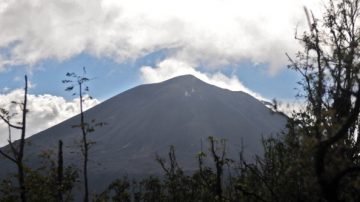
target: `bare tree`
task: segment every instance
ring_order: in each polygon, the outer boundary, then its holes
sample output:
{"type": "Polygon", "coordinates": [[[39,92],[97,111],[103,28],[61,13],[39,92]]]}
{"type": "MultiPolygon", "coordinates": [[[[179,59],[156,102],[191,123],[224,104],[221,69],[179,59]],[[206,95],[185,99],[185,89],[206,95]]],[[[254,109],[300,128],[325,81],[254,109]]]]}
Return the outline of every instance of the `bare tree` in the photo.
{"type": "Polygon", "coordinates": [[[58,201],[61,202],[63,201],[63,194],[62,190],[63,182],[63,143],[60,139],[59,141],[58,152],[58,156],[57,173],[57,179],[58,197],[58,201]]]}
{"type": "Polygon", "coordinates": [[[15,124],[11,123],[11,119],[15,114],[10,114],[10,112],[5,109],[0,108],[0,118],[7,124],[9,131],[9,136],[8,140],[10,152],[5,152],[0,149],[0,154],[15,164],[16,164],[18,172],[17,173],[17,177],[20,188],[20,196],[22,202],[26,202],[27,198],[27,191],[25,185],[25,179],[23,159],[24,157],[25,138],[26,132],[26,115],[28,112],[27,106],[27,102],[28,82],[26,74],[25,78],[24,97],[23,102],[18,103],[18,102],[13,101],[13,103],[19,106],[21,110],[22,116],[22,121],[15,124]],[[21,131],[20,140],[15,144],[12,139],[11,129],[16,129],[21,131]]]}
{"type": "Polygon", "coordinates": [[[62,81],[63,83],[70,84],[65,90],[68,91],[73,91],[75,87],[77,87],[77,93],[75,91],[72,95],[78,95],[76,94],[78,93],[79,98],[80,114],[80,124],[72,127],[78,127],[81,129],[82,137],[82,143],[81,150],[84,158],[83,161],[83,167],[84,187],[85,191],[84,196],[84,202],[88,202],[89,200],[89,196],[88,173],[88,156],[89,148],[92,143],[92,142],[88,140],[88,135],[93,129],[89,127],[88,123],[86,123],[85,119],[83,106],[84,98],[84,93],[88,93],[89,92],[89,88],[85,85],[90,79],[85,76],[86,72],[85,68],[83,68],[83,75],[81,76],[74,73],[68,73],[67,72],[66,77],[71,78],[62,81]]]}

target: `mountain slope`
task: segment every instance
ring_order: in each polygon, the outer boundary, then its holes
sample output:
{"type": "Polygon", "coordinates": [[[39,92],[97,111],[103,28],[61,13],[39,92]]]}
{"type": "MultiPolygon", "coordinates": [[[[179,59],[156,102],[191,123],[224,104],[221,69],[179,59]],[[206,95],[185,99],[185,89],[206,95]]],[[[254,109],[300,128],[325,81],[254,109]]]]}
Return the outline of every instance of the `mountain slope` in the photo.
{"type": "MultiPolygon", "coordinates": [[[[282,115],[272,112],[259,101],[244,92],[235,92],[219,88],[205,83],[193,76],[185,75],[159,83],[139,86],[124,92],[108,100],[89,110],[85,113],[88,123],[94,119],[98,122],[108,123],[89,135],[89,139],[97,143],[91,147],[90,154],[91,161],[89,166],[90,180],[100,186],[106,184],[110,179],[127,174],[131,176],[151,174],[157,174],[161,171],[159,166],[154,159],[156,153],[162,156],[166,156],[170,145],[174,145],[179,163],[185,170],[190,171],[196,168],[196,154],[200,151],[201,141],[207,149],[207,136],[213,136],[228,140],[228,153],[230,157],[238,158],[238,153],[243,145],[247,156],[261,153],[262,149],[260,140],[262,136],[266,137],[280,132],[285,128],[286,118],[282,115]]],[[[81,138],[80,128],[71,128],[79,122],[80,118],[77,116],[27,139],[32,144],[26,147],[26,153],[28,165],[35,166],[39,163],[37,156],[41,151],[56,148],[59,139],[63,140],[65,148],[64,153],[65,162],[79,165],[82,159],[81,153],[78,144],[81,138]]],[[[5,161],[1,159],[0,169],[4,170],[3,174],[12,169],[5,161]]]]}

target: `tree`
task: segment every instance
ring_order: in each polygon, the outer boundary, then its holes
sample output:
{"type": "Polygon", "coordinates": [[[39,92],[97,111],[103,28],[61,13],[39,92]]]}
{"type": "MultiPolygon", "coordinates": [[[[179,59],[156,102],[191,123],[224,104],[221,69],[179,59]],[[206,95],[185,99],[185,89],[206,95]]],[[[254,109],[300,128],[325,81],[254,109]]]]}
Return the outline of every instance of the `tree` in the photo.
{"type": "MultiPolygon", "coordinates": [[[[24,165],[24,158],[26,141],[25,137],[26,131],[26,115],[29,111],[27,108],[27,99],[28,85],[27,76],[25,76],[24,101],[20,102],[13,101],[12,104],[20,107],[22,121],[13,124],[12,118],[13,118],[18,114],[2,108],[0,108],[0,117],[8,126],[8,134],[9,132],[8,141],[9,145],[8,146],[9,151],[0,150],[0,154],[17,165],[18,171],[16,176],[20,189],[20,197],[21,201],[71,201],[71,191],[77,178],[77,172],[70,166],[63,168],[62,147],[62,142],[59,140],[58,168],[54,167],[55,163],[50,160],[50,156],[45,152],[40,156],[45,159],[44,165],[34,170],[25,166],[24,165]],[[17,129],[21,131],[21,135],[19,141],[14,142],[12,139],[12,129],[17,129]],[[55,193],[59,193],[56,197],[55,193]]],[[[18,192],[13,183],[12,179],[4,179],[0,185],[0,190],[1,196],[0,200],[5,201],[17,201],[18,197],[14,194],[18,192]]]]}
{"type": "Polygon", "coordinates": [[[52,150],[48,150],[43,152],[38,156],[41,160],[40,166],[36,168],[28,168],[26,171],[27,175],[26,180],[26,187],[28,191],[28,200],[33,201],[66,202],[73,201],[72,191],[78,178],[78,173],[76,169],[72,166],[67,166],[63,168],[59,169],[63,165],[59,165],[59,157],[56,162],[56,153],[52,150]],[[59,182],[59,171],[61,171],[61,182],[59,182]],[[61,194],[61,196],[58,195],[61,194]]]}
{"type": "Polygon", "coordinates": [[[26,125],[26,116],[28,112],[27,106],[27,102],[28,84],[27,76],[25,74],[24,80],[25,78],[24,97],[23,102],[18,103],[14,101],[11,103],[17,105],[21,108],[22,121],[16,124],[11,123],[11,118],[17,114],[11,114],[7,109],[0,108],[0,119],[4,121],[8,125],[9,131],[9,136],[8,141],[10,149],[10,153],[0,150],[0,154],[17,165],[17,175],[18,183],[20,187],[20,196],[22,202],[27,202],[27,192],[25,184],[25,170],[23,162],[24,154],[25,143],[26,125]],[[12,140],[11,129],[16,129],[21,131],[20,141],[15,144],[12,140]]]}
{"type": "MultiPolygon", "coordinates": [[[[72,166],[68,166],[64,167],[60,162],[64,160],[58,155],[57,164],[55,160],[52,159],[55,157],[55,152],[52,150],[43,151],[39,156],[39,159],[41,159],[41,163],[36,168],[25,167],[24,172],[25,180],[24,178],[26,193],[26,201],[33,201],[66,202],[73,201],[72,191],[78,178],[78,173],[76,169],[72,166]]],[[[14,184],[11,176],[7,176],[9,177],[4,179],[0,183],[0,201],[7,201],[11,202],[15,201],[19,201],[19,197],[17,194],[18,190],[14,184]]],[[[60,146],[58,154],[61,153],[61,148],[60,146]]]]}
{"type": "Polygon", "coordinates": [[[84,202],[88,202],[89,200],[89,196],[88,173],[88,156],[89,148],[93,142],[89,141],[87,137],[89,133],[93,131],[93,128],[89,126],[89,125],[85,120],[83,105],[84,99],[84,93],[88,93],[89,91],[89,87],[85,83],[91,80],[85,76],[86,72],[85,68],[83,68],[83,74],[82,76],[78,75],[75,73],[67,73],[66,76],[70,79],[66,79],[62,81],[62,82],[66,84],[71,84],[64,90],[69,91],[74,91],[74,88],[77,87],[77,92],[74,92],[73,95],[77,95],[77,93],[79,97],[80,115],[80,124],[72,127],[78,127],[81,129],[82,135],[82,143],[81,150],[84,157],[83,162],[83,167],[84,189],[85,191],[84,196],[84,202]]]}
{"type": "Polygon", "coordinates": [[[191,188],[190,188],[192,183],[190,177],[186,176],[183,171],[181,167],[179,165],[176,158],[174,145],[173,147],[171,144],[170,149],[168,155],[168,162],[164,159],[158,156],[157,154],[156,159],[156,160],[160,165],[162,169],[165,174],[165,178],[163,181],[164,185],[164,189],[168,191],[167,195],[168,200],[176,202],[177,201],[186,201],[190,199],[191,197],[191,188]]]}
{"type": "Polygon", "coordinates": [[[218,146],[218,141],[213,137],[211,136],[207,139],[209,139],[210,147],[210,152],[212,157],[215,164],[216,173],[215,190],[216,196],[219,201],[223,201],[223,187],[222,189],[223,184],[222,182],[224,165],[228,164],[232,162],[233,161],[227,158],[226,157],[226,146],[225,141],[224,139],[220,140],[220,146],[218,146]],[[217,150],[220,150],[220,154],[219,154],[217,150]]]}
{"type": "Polygon", "coordinates": [[[329,0],[322,19],[317,19],[312,12],[305,9],[309,25],[309,31],[305,32],[298,40],[303,44],[304,50],[299,52],[295,59],[289,58],[291,63],[289,67],[300,73],[303,79],[300,83],[304,90],[304,96],[307,102],[306,110],[296,116],[294,120],[298,123],[296,131],[300,142],[304,143],[304,138],[313,145],[313,169],[320,187],[323,198],[329,201],[347,200],[347,195],[354,196],[354,192],[360,188],[352,183],[354,179],[359,179],[360,163],[360,148],[359,123],[360,101],[360,65],[359,44],[360,40],[359,13],[359,0],[329,0]]]}
{"type": "Polygon", "coordinates": [[[58,156],[57,173],[57,177],[58,195],[58,201],[63,201],[63,189],[62,191],[63,179],[64,178],[63,173],[64,168],[63,165],[63,143],[60,139],[59,141],[58,152],[58,156]]]}

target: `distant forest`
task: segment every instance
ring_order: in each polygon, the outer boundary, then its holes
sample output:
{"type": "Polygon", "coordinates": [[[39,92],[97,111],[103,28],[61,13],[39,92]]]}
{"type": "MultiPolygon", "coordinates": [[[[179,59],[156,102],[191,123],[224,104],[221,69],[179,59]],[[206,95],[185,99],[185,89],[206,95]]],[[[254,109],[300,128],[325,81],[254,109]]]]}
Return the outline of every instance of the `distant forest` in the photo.
{"type": "MultiPolygon", "coordinates": [[[[189,201],[247,201],[275,202],[302,201],[327,201],[331,202],[346,201],[360,201],[360,74],[360,43],[359,0],[327,0],[325,13],[320,17],[314,16],[310,9],[304,8],[309,30],[303,33],[296,33],[295,39],[302,44],[302,49],[294,57],[288,56],[289,68],[301,75],[299,83],[300,97],[307,102],[302,110],[294,113],[288,118],[287,133],[263,140],[264,155],[257,156],[253,162],[247,162],[239,153],[240,159],[228,159],[226,153],[226,141],[209,137],[204,149],[209,152],[200,151],[197,155],[198,169],[192,173],[184,172],[176,159],[176,148],[171,146],[167,157],[158,156],[156,160],[163,171],[163,176],[149,176],[142,179],[135,180],[122,176],[115,176],[113,181],[102,193],[90,193],[87,172],[90,145],[94,143],[88,139],[88,134],[104,123],[85,123],[82,104],[89,89],[86,85],[89,80],[85,74],[68,73],[63,81],[68,91],[80,97],[81,120],[74,130],[79,130],[82,140],[80,148],[83,161],[81,170],[64,166],[62,155],[62,141],[53,153],[38,154],[43,158],[43,165],[37,169],[32,169],[26,166],[24,159],[27,105],[27,77],[25,76],[24,100],[12,103],[22,108],[22,122],[14,124],[11,120],[13,115],[6,109],[0,109],[0,117],[9,127],[21,131],[21,139],[13,143],[10,133],[8,150],[0,150],[1,161],[12,161],[16,167],[15,174],[0,182],[0,201],[4,202],[23,201],[74,201],[74,187],[82,186],[82,201],[176,201],[180,202],[189,201]]],[[[276,102],[272,110],[277,111],[276,102]]]]}

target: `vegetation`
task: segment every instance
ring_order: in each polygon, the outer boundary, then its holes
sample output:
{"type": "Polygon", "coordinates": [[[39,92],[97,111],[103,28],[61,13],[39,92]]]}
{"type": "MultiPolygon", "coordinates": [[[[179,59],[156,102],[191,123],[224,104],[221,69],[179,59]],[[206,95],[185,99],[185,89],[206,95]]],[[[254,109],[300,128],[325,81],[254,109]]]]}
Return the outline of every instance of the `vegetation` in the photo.
{"type": "Polygon", "coordinates": [[[88,92],[89,90],[88,86],[84,84],[89,81],[89,78],[85,77],[86,71],[84,67],[83,70],[84,71],[82,76],[80,76],[75,73],[67,73],[66,76],[70,79],[66,79],[62,81],[62,82],[66,84],[71,84],[64,90],[72,92],[76,86],[78,89],[75,90],[79,91],[72,94],[75,95],[78,93],[79,97],[80,115],[80,121],[79,125],[72,127],[78,127],[81,129],[82,135],[82,139],[81,150],[84,158],[83,163],[83,167],[84,189],[84,202],[88,202],[89,200],[89,196],[88,171],[88,161],[89,159],[88,154],[90,145],[94,143],[88,140],[88,135],[91,131],[88,124],[85,121],[83,106],[84,98],[84,93],[88,92]]]}
{"type": "MultiPolygon", "coordinates": [[[[191,173],[186,173],[177,162],[175,148],[170,146],[168,160],[157,156],[159,166],[164,172],[164,176],[151,176],[139,181],[132,181],[121,176],[113,181],[104,192],[93,195],[93,201],[249,201],[276,202],[287,201],[360,201],[360,122],[359,118],[360,108],[360,54],[359,0],[329,0],[322,19],[318,19],[305,8],[310,30],[296,37],[303,45],[304,49],[293,58],[289,57],[290,67],[303,76],[299,83],[302,88],[301,95],[306,101],[306,107],[289,118],[287,133],[263,140],[264,155],[256,157],[254,161],[248,162],[240,155],[240,161],[235,161],[227,158],[225,141],[209,137],[209,147],[207,151],[200,151],[197,157],[198,169],[191,173]],[[213,163],[207,165],[206,159],[213,163]]],[[[53,161],[49,161],[51,155],[45,155],[48,164],[36,170],[24,169],[22,161],[24,141],[23,136],[18,150],[14,149],[10,139],[10,147],[13,157],[2,151],[4,156],[15,163],[20,168],[17,177],[20,190],[12,179],[4,179],[0,187],[0,201],[17,201],[20,197],[21,201],[70,201],[72,190],[78,180],[77,171],[70,167],[63,170],[60,143],[57,167],[53,161]]],[[[84,200],[89,201],[87,178],[88,145],[87,134],[94,129],[84,122],[82,109],[80,127],[82,131],[83,142],[84,166],[83,170],[85,191],[84,200]]],[[[64,83],[75,83],[79,88],[81,110],[82,108],[82,85],[88,79],[69,72],[68,76],[76,80],[65,80],[64,83]]],[[[21,126],[12,125],[6,111],[2,110],[2,118],[9,126],[25,130],[25,117],[21,126]]],[[[26,113],[26,86],[23,108],[23,118],[26,113]]],[[[74,86],[70,86],[67,90],[73,90],[74,86]]]]}
{"type": "Polygon", "coordinates": [[[311,13],[307,12],[310,30],[299,39],[304,44],[304,51],[299,53],[295,61],[291,60],[290,67],[301,73],[303,77],[302,85],[307,99],[307,109],[293,120],[297,122],[295,133],[301,148],[310,145],[312,158],[313,170],[319,186],[321,196],[328,201],[350,200],[349,195],[355,194],[359,187],[353,183],[359,179],[360,164],[359,160],[360,148],[360,138],[358,137],[360,104],[359,49],[360,30],[358,25],[359,13],[359,0],[344,0],[340,1],[330,1],[322,21],[315,18],[311,13]]]}
{"type": "MultiPolygon", "coordinates": [[[[26,168],[24,172],[25,180],[25,189],[27,190],[26,201],[47,201],[51,202],[60,201],[68,202],[69,201],[73,201],[73,189],[78,180],[78,171],[72,166],[68,166],[62,169],[59,169],[60,166],[56,164],[53,159],[54,155],[54,151],[45,151],[38,157],[42,159],[41,165],[35,169],[26,168]],[[60,170],[62,171],[60,177],[59,174],[60,170]]],[[[13,176],[9,176],[7,179],[3,179],[0,185],[0,201],[9,202],[14,202],[19,201],[18,190],[17,186],[12,180],[13,176]]]]}
{"type": "Polygon", "coordinates": [[[9,146],[11,150],[9,152],[0,150],[0,154],[12,162],[17,166],[17,173],[16,177],[18,181],[20,188],[20,196],[22,202],[27,202],[27,190],[25,184],[25,167],[23,163],[24,151],[25,144],[26,122],[26,114],[28,113],[27,104],[27,97],[28,85],[27,76],[25,76],[24,97],[23,102],[19,103],[14,101],[12,104],[17,105],[21,108],[22,117],[22,121],[16,124],[11,123],[11,118],[17,114],[11,114],[7,109],[0,108],[0,118],[7,124],[9,133],[8,140],[9,146]],[[14,144],[12,140],[11,129],[16,129],[21,131],[20,139],[17,145],[14,144]]]}

